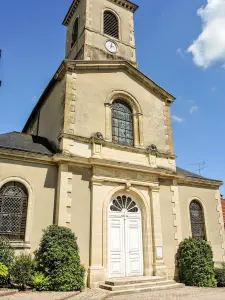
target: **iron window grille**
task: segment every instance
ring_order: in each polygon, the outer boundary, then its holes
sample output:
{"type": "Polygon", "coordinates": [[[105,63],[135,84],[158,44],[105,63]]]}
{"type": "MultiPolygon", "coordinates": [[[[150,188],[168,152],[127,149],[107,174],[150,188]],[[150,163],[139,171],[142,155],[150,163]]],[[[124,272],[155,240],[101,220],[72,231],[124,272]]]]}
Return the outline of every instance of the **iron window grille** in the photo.
{"type": "Polygon", "coordinates": [[[119,24],[117,16],[113,13],[109,11],[105,11],[104,14],[104,34],[106,34],[117,39],[119,39],[119,24]]]}
{"type": "Polygon", "coordinates": [[[17,182],[9,182],[2,186],[0,190],[0,234],[5,236],[11,240],[19,241],[23,241],[25,238],[25,234],[27,218],[28,196],[27,190],[21,183],[17,182]]]}
{"type": "Polygon", "coordinates": [[[203,210],[201,204],[197,201],[195,200],[191,202],[190,207],[190,217],[191,221],[192,235],[193,237],[205,239],[206,238],[205,229],[204,215],[203,210]]]}
{"type": "Polygon", "coordinates": [[[78,39],[78,34],[79,24],[79,20],[77,17],[74,23],[72,37],[71,49],[77,41],[78,39]]]}
{"type": "Polygon", "coordinates": [[[124,101],[120,100],[117,100],[113,102],[112,109],[112,142],[124,145],[133,146],[134,144],[133,122],[133,117],[131,108],[124,101]]]}

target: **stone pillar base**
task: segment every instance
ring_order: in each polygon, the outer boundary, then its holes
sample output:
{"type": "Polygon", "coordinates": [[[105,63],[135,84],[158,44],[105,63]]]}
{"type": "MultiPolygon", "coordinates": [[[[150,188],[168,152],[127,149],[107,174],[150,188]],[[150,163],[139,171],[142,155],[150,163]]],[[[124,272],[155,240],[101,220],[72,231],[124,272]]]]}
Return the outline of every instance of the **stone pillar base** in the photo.
{"type": "Polygon", "coordinates": [[[154,276],[166,277],[167,279],[167,268],[163,260],[161,261],[156,261],[156,262],[153,266],[154,272],[154,276]]]}
{"type": "Polygon", "coordinates": [[[104,282],[105,280],[105,271],[104,267],[100,266],[90,266],[88,270],[88,279],[87,284],[88,282],[88,287],[92,289],[95,288],[99,287],[99,284],[104,282]]]}

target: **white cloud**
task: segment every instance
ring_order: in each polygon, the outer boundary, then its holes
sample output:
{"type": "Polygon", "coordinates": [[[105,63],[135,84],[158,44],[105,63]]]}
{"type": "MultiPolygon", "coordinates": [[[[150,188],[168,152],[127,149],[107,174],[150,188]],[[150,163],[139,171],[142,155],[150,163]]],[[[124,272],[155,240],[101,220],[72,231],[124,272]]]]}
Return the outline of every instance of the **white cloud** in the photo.
{"type": "Polygon", "coordinates": [[[184,122],[184,119],[179,117],[175,115],[172,115],[172,119],[177,122],[180,123],[184,122]]]}
{"type": "Polygon", "coordinates": [[[183,59],[185,57],[184,54],[183,50],[180,48],[179,47],[176,51],[176,53],[182,57],[183,59]]]}
{"type": "Polygon", "coordinates": [[[188,52],[192,53],[195,64],[201,67],[206,68],[214,63],[219,61],[224,64],[225,60],[225,0],[207,0],[207,5],[200,8],[197,12],[198,16],[200,16],[202,20],[202,31],[201,33],[188,49],[188,52]]]}
{"type": "Polygon", "coordinates": [[[193,113],[198,111],[199,109],[199,107],[197,106],[192,106],[190,109],[190,113],[193,114],[193,113]]]}

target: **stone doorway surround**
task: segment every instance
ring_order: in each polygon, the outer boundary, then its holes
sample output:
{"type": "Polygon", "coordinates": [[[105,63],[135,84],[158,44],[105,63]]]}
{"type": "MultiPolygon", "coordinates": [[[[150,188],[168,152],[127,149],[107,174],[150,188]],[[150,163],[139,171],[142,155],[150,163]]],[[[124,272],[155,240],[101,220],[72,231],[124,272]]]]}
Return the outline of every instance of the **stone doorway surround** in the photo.
{"type": "Polygon", "coordinates": [[[143,252],[144,276],[150,276],[154,275],[161,276],[166,276],[166,267],[163,260],[163,247],[160,210],[159,186],[158,181],[156,176],[146,174],[142,176],[141,174],[125,171],[111,170],[99,167],[93,167],[92,188],[91,221],[91,235],[90,258],[90,266],[88,270],[88,286],[92,288],[96,288],[103,282],[108,279],[108,272],[109,268],[108,263],[108,208],[112,198],[117,193],[128,193],[134,196],[141,210],[142,218],[143,252]],[[128,180],[123,178],[133,178],[128,180]]]}

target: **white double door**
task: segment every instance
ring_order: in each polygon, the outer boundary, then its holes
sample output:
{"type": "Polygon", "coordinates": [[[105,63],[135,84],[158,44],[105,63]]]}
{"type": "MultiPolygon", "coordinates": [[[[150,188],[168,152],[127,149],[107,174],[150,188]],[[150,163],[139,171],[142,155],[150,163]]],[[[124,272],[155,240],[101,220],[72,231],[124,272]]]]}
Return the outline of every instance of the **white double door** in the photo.
{"type": "Polygon", "coordinates": [[[110,212],[109,219],[109,277],[112,278],[120,277],[137,276],[143,276],[143,256],[142,233],[142,225],[141,214],[133,213],[129,213],[126,211],[119,212],[110,212]]]}

